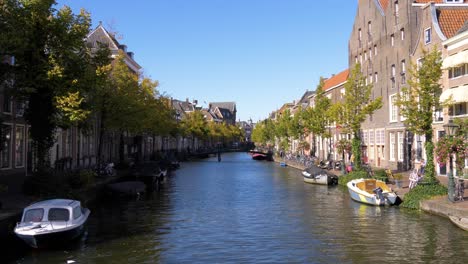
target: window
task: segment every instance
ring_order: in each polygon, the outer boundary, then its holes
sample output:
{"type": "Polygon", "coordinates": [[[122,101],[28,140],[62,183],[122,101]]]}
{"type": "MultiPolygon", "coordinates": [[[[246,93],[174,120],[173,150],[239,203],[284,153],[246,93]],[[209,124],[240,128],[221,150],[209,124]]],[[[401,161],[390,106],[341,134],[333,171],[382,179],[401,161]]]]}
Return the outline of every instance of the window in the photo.
{"type": "Polygon", "coordinates": [[[401,63],[401,83],[404,84],[406,83],[406,64],[405,60],[402,60],[401,63]]]}
{"type": "Polygon", "coordinates": [[[395,8],[395,16],[398,17],[399,15],[399,5],[398,1],[396,1],[394,2],[395,8]]]}
{"type": "Polygon", "coordinates": [[[378,81],[378,74],[376,71],[374,74],[374,82],[377,83],[378,81]]]}
{"type": "Polygon", "coordinates": [[[369,59],[372,59],[372,48],[369,48],[369,59]]]}
{"type": "Polygon", "coordinates": [[[363,63],[363,59],[362,54],[358,55],[360,56],[360,63],[362,64],[363,63]]]}
{"type": "Polygon", "coordinates": [[[374,45],[374,56],[377,56],[377,45],[374,45]]]}
{"type": "Polygon", "coordinates": [[[375,134],[373,130],[369,130],[369,144],[371,145],[375,144],[374,143],[375,134]]]}
{"type": "Polygon", "coordinates": [[[452,68],[449,69],[449,78],[451,79],[459,77],[465,75],[467,73],[466,68],[466,64],[461,66],[452,68]]]}
{"type": "Polygon", "coordinates": [[[463,0],[445,0],[445,3],[463,3],[463,0]]]}
{"type": "Polygon", "coordinates": [[[395,137],[395,133],[389,133],[390,139],[390,159],[391,161],[395,161],[395,154],[396,146],[395,137]]]}
{"type": "Polygon", "coordinates": [[[396,106],[396,102],[397,96],[398,95],[394,94],[390,96],[390,101],[389,99],[390,105],[389,103],[390,109],[389,108],[390,115],[390,122],[397,122],[398,111],[398,107],[396,106]]]}
{"type": "Polygon", "coordinates": [[[425,44],[429,44],[431,41],[431,28],[427,28],[429,29],[425,29],[424,34],[425,44]]]}
{"type": "Polygon", "coordinates": [[[438,107],[440,108],[436,108],[434,112],[434,120],[432,121],[437,122],[442,122],[443,120],[443,111],[442,107],[438,107]]]}
{"type": "Polygon", "coordinates": [[[11,113],[12,109],[12,100],[11,96],[10,96],[6,94],[4,94],[3,99],[3,112],[6,113],[11,113]]]}
{"type": "Polygon", "coordinates": [[[396,68],[394,64],[391,66],[391,76],[394,78],[396,75],[396,68]]]}
{"type": "Polygon", "coordinates": [[[393,48],[394,44],[394,34],[392,34],[391,37],[391,45],[393,48]]]}
{"type": "Polygon", "coordinates": [[[368,31],[369,39],[371,37],[372,31],[372,24],[370,20],[368,23],[368,31]]]}
{"type": "Polygon", "coordinates": [[[16,116],[22,116],[24,115],[25,107],[25,103],[21,101],[16,101],[16,111],[15,109],[16,116]]]}
{"type": "Polygon", "coordinates": [[[37,209],[31,209],[26,211],[24,215],[23,222],[41,222],[43,218],[44,214],[44,209],[40,208],[35,208],[37,209]]]}
{"type": "Polygon", "coordinates": [[[358,58],[359,57],[355,56],[355,61],[356,65],[358,62],[358,58]]]}
{"type": "Polygon", "coordinates": [[[364,59],[366,62],[367,58],[367,52],[365,50],[364,55],[364,59]]]}
{"type": "Polygon", "coordinates": [[[404,142],[404,136],[403,132],[398,132],[398,144],[397,155],[398,161],[403,161],[404,156],[403,158],[404,142]]]}
{"type": "Polygon", "coordinates": [[[451,116],[455,116],[466,115],[467,113],[467,103],[458,103],[449,108],[449,115],[451,116]]]}
{"type": "Polygon", "coordinates": [[[15,137],[15,166],[18,167],[23,167],[24,165],[25,141],[24,131],[24,127],[22,126],[16,126],[15,137]]]}
{"type": "Polygon", "coordinates": [[[3,124],[2,127],[1,135],[3,138],[3,148],[0,153],[0,162],[1,168],[10,168],[11,152],[11,145],[12,137],[11,139],[12,130],[11,125],[7,125],[3,124]]]}
{"type": "Polygon", "coordinates": [[[369,144],[368,137],[368,132],[366,131],[364,131],[362,137],[364,145],[368,145],[369,144]]]}
{"type": "Polygon", "coordinates": [[[403,27],[401,30],[400,28],[400,34],[402,42],[405,38],[405,32],[403,27]]]}
{"type": "Polygon", "coordinates": [[[67,221],[71,218],[69,216],[69,212],[67,209],[59,208],[50,208],[48,214],[48,221],[67,221]]]}
{"type": "Polygon", "coordinates": [[[369,76],[369,80],[372,85],[373,82],[373,77],[371,73],[369,76]]]}
{"type": "Polygon", "coordinates": [[[73,219],[78,219],[82,214],[82,210],[81,206],[76,206],[78,207],[73,208],[73,219]]]}

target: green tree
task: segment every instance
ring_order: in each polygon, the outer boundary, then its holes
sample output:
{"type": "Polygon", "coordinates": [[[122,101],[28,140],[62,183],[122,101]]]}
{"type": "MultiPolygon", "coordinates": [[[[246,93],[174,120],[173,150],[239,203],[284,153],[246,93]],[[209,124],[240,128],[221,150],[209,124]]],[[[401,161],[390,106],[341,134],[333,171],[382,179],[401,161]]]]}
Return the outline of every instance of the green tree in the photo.
{"type": "Polygon", "coordinates": [[[434,111],[441,108],[439,100],[442,90],[439,82],[442,74],[441,66],[442,64],[441,53],[435,48],[431,51],[423,50],[423,57],[421,65],[412,64],[409,70],[409,74],[408,85],[402,88],[401,93],[397,98],[396,105],[399,106],[400,114],[406,118],[403,122],[409,130],[415,134],[425,135],[425,148],[427,155],[427,160],[425,174],[427,181],[434,183],[438,181],[435,176],[434,159],[434,153],[433,132],[432,127],[434,111]]]}
{"type": "Polygon", "coordinates": [[[192,137],[192,149],[196,148],[195,147],[195,138],[197,138],[201,140],[206,138],[208,134],[208,128],[207,123],[202,112],[198,110],[196,110],[193,112],[187,113],[181,123],[181,129],[184,134],[192,137]]]}
{"type": "Polygon", "coordinates": [[[40,170],[48,166],[48,151],[53,143],[55,129],[61,122],[60,117],[71,117],[66,115],[60,115],[56,103],[56,98],[79,91],[82,87],[81,82],[85,74],[88,56],[83,40],[89,32],[90,22],[90,15],[83,10],[77,15],[73,14],[70,8],[66,6],[59,10],[54,9],[56,2],[52,0],[37,1],[17,0],[1,1],[0,16],[2,31],[0,40],[2,48],[1,55],[9,55],[15,57],[15,64],[9,67],[6,71],[14,74],[14,85],[18,97],[28,102],[25,117],[31,126],[30,130],[36,159],[36,168],[40,170]]]}
{"type": "Polygon", "coordinates": [[[382,107],[382,98],[380,97],[373,100],[371,98],[372,85],[366,84],[365,79],[361,71],[361,66],[358,62],[351,71],[351,73],[345,85],[345,91],[344,100],[336,105],[333,110],[335,116],[334,117],[338,124],[342,126],[345,131],[353,134],[352,147],[352,151],[357,169],[360,169],[361,165],[361,137],[360,135],[361,125],[366,119],[370,115],[382,107]]]}
{"type": "Polygon", "coordinates": [[[304,120],[304,124],[307,131],[313,133],[312,154],[315,157],[317,147],[316,136],[327,138],[331,136],[326,129],[327,125],[330,125],[332,121],[332,116],[330,113],[330,109],[331,103],[330,99],[325,96],[323,89],[325,80],[321,77],[318,85],[316,89],[314,100],[314,105],[304,110],[302,115],[304,120]]]}

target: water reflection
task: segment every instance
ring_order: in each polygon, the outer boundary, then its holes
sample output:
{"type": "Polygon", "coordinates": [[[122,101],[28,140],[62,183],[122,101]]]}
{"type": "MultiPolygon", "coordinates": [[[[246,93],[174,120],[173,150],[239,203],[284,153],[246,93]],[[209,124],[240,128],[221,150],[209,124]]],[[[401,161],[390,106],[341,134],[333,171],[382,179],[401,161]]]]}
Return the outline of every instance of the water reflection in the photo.
{"type": "Polygon", "coordinates": [[[24,250],[17,259],[16,263],[65,263],[68,259],[81,263],[271,263],[275,262],[290,263],[391,263],[405,261],[420,263],[445,263],[464,262],[468,256],[468,236],[443,218],[396,207],[374,207],[352,201],[346,189],[304,183],[298,170],[281,167],[274,163],[253,161],[247,154],[223,155],[221,163],[214,158],[199,162],[185,163],[165,184],[163,189],[139,200],[100,201],[92,207],[92,214],[89,221],[87,237],[74,246],[58,250],[24,250]]]}

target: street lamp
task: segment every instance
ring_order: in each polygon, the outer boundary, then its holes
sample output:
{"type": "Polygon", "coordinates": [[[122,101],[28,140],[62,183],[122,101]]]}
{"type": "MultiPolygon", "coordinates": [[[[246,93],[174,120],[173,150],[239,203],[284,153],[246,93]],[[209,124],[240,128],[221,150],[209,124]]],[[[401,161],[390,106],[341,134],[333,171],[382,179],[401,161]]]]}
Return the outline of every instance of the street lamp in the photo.
{"type": "MultiPolygon", "coordinates": [[[[453,167],[452,148],[451,146],[449,150],[450,160],[449,158],[450,166],[450,170],[448,174],[448,200],[452,202],[455,202],[455,193],[454,195],[455,189],[455,185],[453,171],[453,167]]],[[[453,120],[449,120],[448,124],[443,125],[445,132],[447,136],[452,137],[457,133],[459,126],[459,125],[453,123],[453,120]]]]}

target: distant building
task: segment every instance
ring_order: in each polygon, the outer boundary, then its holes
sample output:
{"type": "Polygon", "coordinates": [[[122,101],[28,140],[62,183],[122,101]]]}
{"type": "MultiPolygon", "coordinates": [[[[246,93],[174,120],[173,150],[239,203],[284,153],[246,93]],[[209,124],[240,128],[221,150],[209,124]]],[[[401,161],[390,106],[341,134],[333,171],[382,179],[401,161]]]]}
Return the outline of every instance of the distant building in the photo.
{"type": "Polygon", "coordinates": [[[209,105],[208,110],[212,115],[221,120],[227,124],[231,125],[235,125],[236,123],[236,115],[237,111],[235,102],[210,102],[209,105]]]}

